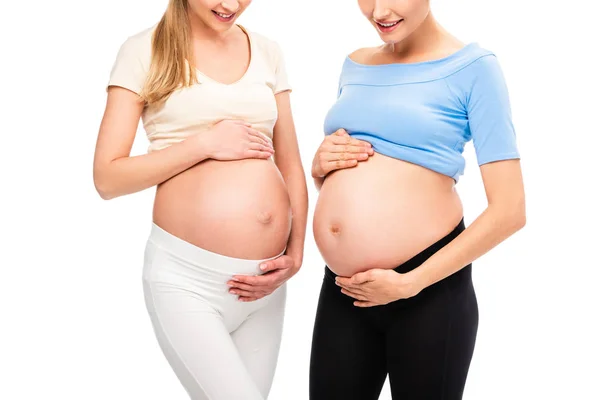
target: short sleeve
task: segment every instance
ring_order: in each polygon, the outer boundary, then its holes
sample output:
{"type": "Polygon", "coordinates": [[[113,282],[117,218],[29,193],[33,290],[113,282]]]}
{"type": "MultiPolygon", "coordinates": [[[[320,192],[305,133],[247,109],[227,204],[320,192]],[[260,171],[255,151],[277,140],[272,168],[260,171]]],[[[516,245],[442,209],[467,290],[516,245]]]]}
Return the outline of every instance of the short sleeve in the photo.
{"type": "Polygon", "coordinates": [[[109,81],[106,87],[113,86],[119,86],[130,90],[140,95],[145,82],[147,74],[147,66],[149,63],[150,48],[145,49],[152,44],[143,42],[140,37],[134,36],[127,39],[121,46],[117,54],[117,56],[110,73],[109,81]]]}
{"type": "Polygon", "coordinates": [[[276,42],[272,42],[273,59],[275,64],[275,78],[276,82],[273,90],[275,95],[276,94],[287,90],[291,90],[291,85],[289,84],[285,62],[282,51],[280,47],[276,42]]]}
{"type": "Polygon", "coordinates": [[[520,158],[512,117],[509,96],[503,73],[495,55],[491,54],[480,58],[472,64],[469,73],[471,84],[466,100],[468,124],[477,159],[479,165],[501,160],[520,158]]]}

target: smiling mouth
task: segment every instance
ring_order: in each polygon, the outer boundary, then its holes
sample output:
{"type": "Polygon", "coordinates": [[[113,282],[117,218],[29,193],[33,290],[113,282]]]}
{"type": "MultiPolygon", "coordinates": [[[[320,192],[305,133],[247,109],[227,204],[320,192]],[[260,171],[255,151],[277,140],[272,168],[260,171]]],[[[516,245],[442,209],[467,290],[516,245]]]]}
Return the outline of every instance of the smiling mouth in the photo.
{"type": "Polygon", "coordinates": [[[236,13],[227,14],[218,12],[214,10],[212,10],[212,11],[218,19],[225,22],[230,21],[235,17],[236,13]]]}
{"type": "Polygon", "coordinates": [[[392,30],[404,20],[400,18],[400,20],[388,22],[383,22],[375,20],[374,21],[379,29],[383,31],[388,31],[392,30]]]}

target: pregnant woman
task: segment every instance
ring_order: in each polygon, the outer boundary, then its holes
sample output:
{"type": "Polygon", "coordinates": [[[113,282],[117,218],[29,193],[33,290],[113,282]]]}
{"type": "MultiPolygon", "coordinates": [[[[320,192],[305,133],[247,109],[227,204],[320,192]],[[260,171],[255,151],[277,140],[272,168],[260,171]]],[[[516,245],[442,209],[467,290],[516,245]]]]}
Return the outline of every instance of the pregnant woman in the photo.
{"type": "Polygon", "coordinates": [[[285,282],[298,271],[302,262],[307,210],[307,190],[296,138],[282,53],[276,43],[234,23],[252,0],[170,0],[166,13],[158,24],[130,37],[122,44],[110,76],[107,103],[97,142],[94,164],[94,179],[97,190],[104,200],[140,191],[157,185],[151,230],[145,251],[143,282],[146,305],[161,349],[191,399],[261,400],[266,398],[270,389],[279,350],[285,303],[285,282]],[[130,152],[140,116],[150,143],[148,154],[132,157],[130,152]]]}
{"type": "Polygon", "coordinates": [[[471,278],[472,262],[525,226],[525,204],[519,154],[512,122],[507,88],[496,55],[474,43],[464,45],[444,30],[433,18],[428,0],[396,1],[358,0],[360,8],[385,43],[380,47],[357,50],[346,58],[341,73],[337,100],[325,118],[326,136],[315,157],[311,173],[320,192],[314,215],[314,237],[327,266],[319,300],[313,336],[310,376],[310,400],[376,400],[388,373],[394,400],[461,400],[475,344],[478,322],[478,306],[471,278]],[[472,139],[488,199],[488,208],[466,229],[462,206],[455,186],[465,167],[463,148],[472,139]]]}

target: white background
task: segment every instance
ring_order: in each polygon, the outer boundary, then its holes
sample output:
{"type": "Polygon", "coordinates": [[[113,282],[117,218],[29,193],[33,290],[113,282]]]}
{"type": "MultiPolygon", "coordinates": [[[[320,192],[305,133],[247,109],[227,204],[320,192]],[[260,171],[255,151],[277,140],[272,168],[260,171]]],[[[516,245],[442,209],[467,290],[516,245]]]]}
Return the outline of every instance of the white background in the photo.
{"type": "MultiPolygon", "coordinates": [[[[125,38],[157,22],[166,6],[167,0],[33,1],[3,1],[0,6],[1,136],[0,149],[1,201],[0,312],[0,399],[186,399],[185,393],[160,352],[143,304],[141,278],[143,249],[150,226],[153,189],[105,202],[95,193],[92,180],[92,155],[105,101],[105,85],[118,48],[125,38]]],[[[599,65],[593,61],[600,36],[597,21],[588,1],[433,0],[434,15],[452,33],[465,42],[475,41],[497,53],[509,86],[527,190],[528,224],[523,230],[474,263],[474,277],[480,308],[479,335],[464,398],[469,400],[600,399],[600,331],[598,327],[600,296],[598,161],[599,65]]],[[[334,100],[339,72],[344,56],[358,47],[379,44],[377,35],[352,0],[255,0],[239,22],[278,41],[283,48],[293,89],[292,99],[304,166],[308,176],[312,155],[321,141],[323,117],[334,100]]],[[[279,363],[270,400],[307,400],[310,341],[323,264],[313,240],[310,218],[303,270],[290,282],[286,321],[279,363]]],[[[459,184],[467,225],[485,208],[485,196],[471,145],[466,148],[467,169],[459,184]]],[[[147,141],[141,128],[133,148],[136,155],[146,150],[147,141]]],[[[317,193],[309,180],[311,216],[317,193]]],[[[391,399],[386,386],[380,399],[391,399]]]]}

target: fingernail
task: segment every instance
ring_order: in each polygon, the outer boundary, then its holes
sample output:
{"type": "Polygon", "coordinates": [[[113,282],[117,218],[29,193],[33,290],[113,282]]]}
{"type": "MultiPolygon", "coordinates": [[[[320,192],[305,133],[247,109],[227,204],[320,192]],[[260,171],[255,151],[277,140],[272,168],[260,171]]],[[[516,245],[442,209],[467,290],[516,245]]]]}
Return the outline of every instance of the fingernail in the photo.
{"type": "Polygon", "coordinates": [[[239,279],[235,277],[233,277],[232,280],[236,282],[239,282],[239,279]]]}
{"type": "Polygon", "coordinates": [[[266,269],[266,265],[265,264],[261,264],[260,267],[261,270],[265,270],[266,269]]]}

